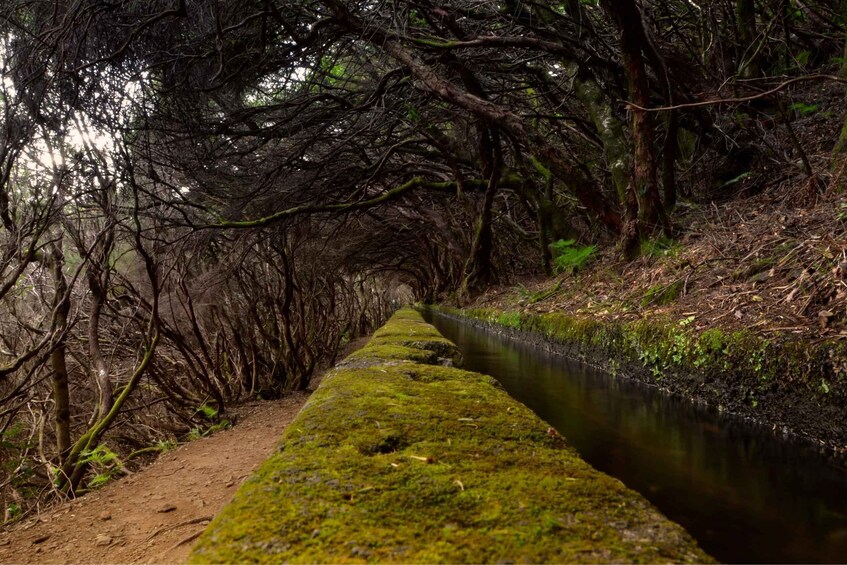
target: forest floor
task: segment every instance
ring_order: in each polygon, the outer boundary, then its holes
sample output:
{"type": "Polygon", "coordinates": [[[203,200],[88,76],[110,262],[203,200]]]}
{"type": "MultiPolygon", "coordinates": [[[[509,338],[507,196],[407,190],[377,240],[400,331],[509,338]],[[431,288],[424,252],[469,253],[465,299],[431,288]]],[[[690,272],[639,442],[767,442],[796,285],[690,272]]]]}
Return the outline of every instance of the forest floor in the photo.
{"type": "Polygon", "coordinates": [[[753,196],[737,198],[719,205],[683,203],[676,214],[675,239],[646,242],[638,259],[625,261],[613,247],[594,253],[582,268],[550,277],[524,279],[490,289],[466,307],[484,307],[540,313],[559,312],[582,315],[596,319],[623,320],[654,318],[672,321],[686,320],[692,329],[746,330],[772,339],[800,339],[810,342],[847,339],[847,194],[834,188],[836,178],[823,193],[809,195],[802,181],[787,179],[783,184],[753,196]]]}
{"type": "Polygon", "coordinates": [[[152,464],[128,477],[115,481],[96,491],[80,498],[48,509],[39,515],[0,533],[0,563],[183,563],[195,540],[213,517],[232,496],[240,483],[271,453],[285,427],[296,415],[308,397],[308,393],[295,393],[280,400],[249,402],[233,408],[237,419],[234,428],[186,444],[161,456],[152,464]]]}

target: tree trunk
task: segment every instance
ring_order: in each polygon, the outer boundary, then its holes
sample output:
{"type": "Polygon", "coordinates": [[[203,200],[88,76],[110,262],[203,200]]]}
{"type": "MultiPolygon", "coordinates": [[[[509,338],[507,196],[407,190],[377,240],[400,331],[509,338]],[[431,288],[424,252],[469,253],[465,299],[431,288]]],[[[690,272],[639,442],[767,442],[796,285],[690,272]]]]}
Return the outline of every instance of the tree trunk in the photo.
{"type": "Polygon", "coordinates": [[[758,61],[757,47],[754,43],[757,39],[757,34],[755,4],[755,0],[736,0],[735,6],[738,34],[741,47],[738,59],[739,71],[741,75],[746,78],[752,78],[760,75],[760,71],[758,61]]]}
{"type": "Polygon", "coordinates": [[[545,188],[543,196],[538,198],[537,209],[539,228],[539,242],[542,259],[542,264],[543,272],[548,276],[553,274],[552,261],[552,254],[550,246],[553,242],[553,220],[552,216],[553,196],[553,180],[552,175],[548,175],[545,181],[545,188]]]}
{"type": "MultiPolygon", "coordinates": [[[[840,3],[840,22],[843,29],[847,30],[847,0],[842,0],[840,3]]],[[[847,41],[845,41],[841,66],[840,73],[841,78],[847,78],[847,41]]]]}
{"type": "MultiPolygon", "coordinates": [[[[70,398],[66,360],[66,346],[63,334],[51,355],[51,377],[53,392],[56,443],[59,464],[63,463],[71,447],[70,426],[70,398]]],[[[65,296],[68,289],[67,281],[64,272],[64,259],[60,245],[60,241],[52,245],[50,263],[55,287],[53,305],[55,318],[54,331],[64,333],[67,326],[70,304],[65,296]]]]}
{"type": "Polygon", "coordinates": [[[581,76],[579,72],[579,65],[570,62],[567,67],[570,73],[575,75],[574,82],[575,94],[586,109],[596,129],[603,146],[604,156],[621,205],[625,205],[627,197],[626,193],[631,180],[631,160],[630,149],[623,125],[616,115],[602,87],[591,76],[581,76]]]}
{"type": "Polygon", "coordinates": [[[102,418],[111,409],[113,396],[112,384],[105,360],[99,343],[100,325],[102,310],[105,303],[105,292],[97,274],[89,274],[88,278],[92,301],[89,316],[88,338],[89,344],[89,355],[92,366],[92,377],[98,393],[98,400],[92,422],[102,418]]]}
{"type": "MultiPolygon", "coordinates": [[[[103,240],[97,243],[91,254],[91,262],[88,268],[87,280],[91,298],[87,336],[92,378],[97,395],[97,404],[89,424],[91,424],[104,417],[111,409],[113,401],[113,388],[107,364],[100,347],[100,332],[101,318],[106,299],[106,295],[109,284],[109,276],[111,267],[109,261],[114,241],[114,227],[106,227],[107,232],[104,236],[103,240]]],[[[84,247],[77,243],[81,256],[85,251],[84,247]]]]}
{"type": "MultiPolygon", "coordinates": [[[[659,194],[656,160],[654,148],[654,121],[651,113],[640,109],[650,107],[649,84],[642,49],[649,49],[640,11],[633,0],[601,0],[604,8],[614,20],[620,33],[620,42],[622,55],[630,92],[630,100],[634,105],[631,109],[631,129],[635,144],[634,173],[634,182],[637,199],[627,194],[627,208],[625,225],[634,216],[638,217],[641,223],[652,225],[661,219],[664,224],[664,211],[659,194]],[[638,206],[638,210],[633,210],[631,206],[638,206]]],[[[624,230],[625,248],[629,249],[634,243],[628,239],[638,236],[638,230],[627,225],[624,230]]]]}
{"type": "Polygon", "coordinates": [[[675,110],[669,113],[666,134],[666,138],[662,153],[663,163],[662,176],[663,195],[664,197],[663,204],[665,212],[672,212],[677,202],[677,198],[675,164],[677,155],[678,141],[678,118],[675,110]]]}
{"type": "Polygon", "coordinates": [[[474,241],[465,268],[465,275],[461,285],[460,294],[465,298],[469,297],[479,290],[479,288],[491,280],[491,255],[493,248],[492,217],[494,198],[496,194],[501,170],[499,154],[499,150],[494,150],[497,155],[485,195],[482,210],[477,221],[474,241]]]}

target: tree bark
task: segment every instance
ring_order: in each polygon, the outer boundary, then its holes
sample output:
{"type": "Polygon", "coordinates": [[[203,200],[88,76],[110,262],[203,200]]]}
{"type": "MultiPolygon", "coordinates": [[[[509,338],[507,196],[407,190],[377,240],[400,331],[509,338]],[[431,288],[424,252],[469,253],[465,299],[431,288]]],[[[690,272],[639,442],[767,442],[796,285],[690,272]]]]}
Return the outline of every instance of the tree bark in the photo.
{"type": "MultiPolygon", "coordinates": [[[[66,347],[64,335],[62,335],[50,358],[52,371],[51,378],[53,391],[56,446],[58,454],[58,462],[63,463],[71,447],[70,426],[70,397],[66,359],[66,347]]],[[[66,298],[68,287],[64,271],[64,258],[60,245],[61,240],[53,244],[49,260],[55,287],[54,292],[53,306],[55,319],[54,324],[54,331],[64,334],[67,324],[70,310],[70,304],[66,298]]]]}
{"type": "Polygon", "coordinates": [[[460,294],[466,298],[471,296],[482,286],[491,281],[491,255],[493,247],[492,216],[493,205],[501,173],[501,161],[499,149],[495,148],[495,157],[487,189],[485,195],[482,210],[477,221],[475,236],[465,268],[465,275],[461,285],[460,294]]]}
{"type": "MultiPolygon", "coordinates": [[[[656,160],[654,146],[654,121],[651,113],[632,106],[631,110],[631,129],[635,144],[634,173],[634,188],[637,197],[627,194],[627,207],[624,234],[624,249],[630,249],[636,244],[631,238],[640,236],[639,230],[629,225],[633,216],[637,216],[642,224],[651,225],[664,218],[664,211],[659,194],[656,160]],[[632,206],[637,206],[639,210],[633,210],[632,206]]],[[[630,100],[634,105],[644,108],[650,107],[650,96],[648,79],[642,49],[648,49],[646,35],[643,27],[641,12],[633,0],[602,0],[603,7],[615,22],[619,30],[621,50],[630,93],[630,100]]]]}
{"type": "Polygon", "coordinates": [[[545,181],[545,188],[543,196],[538,199],[537,210],[539,229],[539,240],[540,250],[542,257],[542,267],[545,274],[549,276],[553,274],[552,259],[552,254],[550,246],[553,242],[552,209],[553,205],[553,180],[552,175],[548,175],[545,181]]]}
{"type": "Polygon", "coordinates": [[[99,344],[100,325],[102,310],[105,303],[105,293],[98,276],[91,273],[88,278],[90,291],[92,296],[91,307],[89,313],[88,342],[92,374],[98,396],[97,407],[91,421],[96,421],[108,413],[112,405],[113,394],[112,385],[106,362],[99,344]]]}

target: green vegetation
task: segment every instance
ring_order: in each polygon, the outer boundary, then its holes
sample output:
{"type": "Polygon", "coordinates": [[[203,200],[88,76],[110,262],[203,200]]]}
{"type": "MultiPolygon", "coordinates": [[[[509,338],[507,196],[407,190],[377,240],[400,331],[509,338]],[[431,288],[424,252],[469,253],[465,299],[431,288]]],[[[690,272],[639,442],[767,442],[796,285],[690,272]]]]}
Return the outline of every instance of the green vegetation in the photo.
{"type": "Polygon", "coordinates": [[[560,240],[550,245],[553,253],[553,260],[556,273],[566,272],[572,274],[586,265],[590,258],[598,250],[596,245],[581,246],[575,245],[576,241],[572,239],[560,240]]]}
{"type": "Polygon", "coordinates": [[[232,425],[230,421],[225,419],[206,427],[196,426],[190,430],[186,437],[187,441],[194,441],[211,435],[219,431],[230,429],[232,425]]]}
{"type": "Polygon", "coordinates": [[[828,423],[844,418],[844,405],[847,398],[847,345],[834,341],[811,345],[805,342],[786,339],[764,339],[749,331],[726,331],[716,328],[700,331],[694,329],[694,316],[678,321],[644,319],[633,321],[602,320],[559,313],[539,314],[482,309],[444,310],[455,315],[537,334],[566,348],[570,356],[598,364],[615,374],[622,372],[650,383],[657,383],[677,393],[706,402],[714,406],[761,420],[771,425],[787,426],[795,432],[835,447],[842,447],[846,439],[836,427],[828,423]]]}
{"type": "Polygon", "coordinates": [[[12,521],[19,517],[22,511],[20,506],[16,503],[10,503],[7,507],[5,512],[6,518],[7,516],[8,521],[12,521]]]}
{"type": "MultiPolygon", "coordinates": [[[[802,102],[797,102],[790,105],[788,109],[795,113],[797,117],[804,117],[815,114],[819,111],[819,105],[814,103],[810,104],[802,102]]],[[[808,52],[803,52],[806,54],[806,58],[808,58],[808,52]]]]}
{"type": "Polygon", "coordinates": [[[212,420],[217,416],[218,410],[213,407],[206,404],[202,404],[196,411],[195,414],[200,414],[207,419],[212,420]]]}
{"type": "MultiPolygon", "coordinates": [[[[736,372],[754,376],[762,381],[788,372],[795,379],[805,380],[821,368],[815,364],[842,357],[846,351],[835,344],[824,344],[818,352],[791,342],[780,343],[764,340],[746,331],[725,332],[719,329],[710,329],[698,334],[691,326],[695,317],[689,317],[675,323],[661,320],[641,320],[630,322],[601,321],[558,313],[540,315],[536,314],[479,309],[450,311],[474,319],[537,333],[561,343],[578,344],[596,348],[619,360],[638,361],[650,372],[657,375],[684,370],[690,366],[704,371],[704,377],[717,372],[736,372]]],[[[839,382],[847,381],[847,368],[836,364],[831,368],[839,382]]]]}
{"type": "Polygon", "coordinates": [[[91,478],[87,484],[87,488],[96,488],[104,485],[124,472],[123,464],[116,453],[103,444],[99,444],[95,449],[88,451],[83,451],[80,458],[80,463],[86,465],[90,465],[94,470],[96,474],[91,478]]]}
{"type": "Polygon", "coordinates": [[[503,312],[497,317],[496,322],[500,325],[513,328],[520,328],[521,324],[521,317],[519,313],[511,312],[503,312]]]}
{"type": "Polygon", "coordinates": [[[418,357],[436,350],[441,358],[455,348],[411,310],[397,313],[362,352],[350,357],[330,373],[283,436],[277,453],[265,462],[203,534],[188,561],[195,563],[220,562],[662,562],[710,562],[687,534],[618,481],[592,469],[548,425],[503,392],[492,378],[454,368],[399,359],[395,347],[418,351],[418,357]]]}

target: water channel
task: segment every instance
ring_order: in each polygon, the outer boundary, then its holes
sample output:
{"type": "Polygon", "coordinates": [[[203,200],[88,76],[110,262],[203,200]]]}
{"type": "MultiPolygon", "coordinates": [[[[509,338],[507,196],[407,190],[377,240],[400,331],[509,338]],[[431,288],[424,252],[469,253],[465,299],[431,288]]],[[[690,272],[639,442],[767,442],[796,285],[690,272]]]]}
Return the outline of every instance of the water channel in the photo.
{"type": "Polygon", "coordinates": [[[685,527],[708,553],[721,561],[733,563],[847,562],[847,461],[801,442],[778,437],[766,429],[717,412],[627,379],[614,377],[530,345],[485,332],[440,314],[427,313],[428,320],[462,349],[466,369],[493,375],[514,396],[557,429],[593,467],[614,476],[647,498],[667,516],[685,527]]]}

